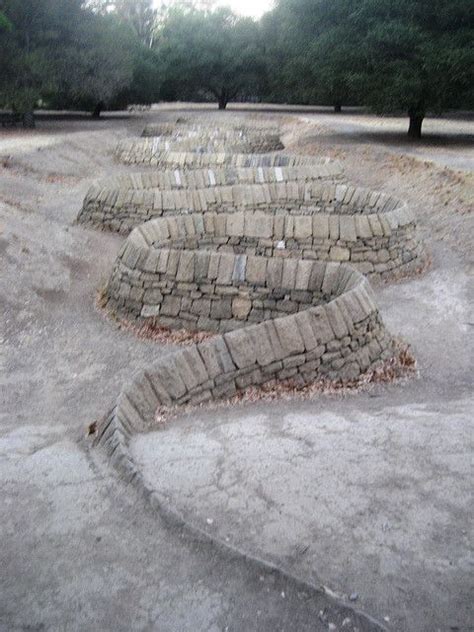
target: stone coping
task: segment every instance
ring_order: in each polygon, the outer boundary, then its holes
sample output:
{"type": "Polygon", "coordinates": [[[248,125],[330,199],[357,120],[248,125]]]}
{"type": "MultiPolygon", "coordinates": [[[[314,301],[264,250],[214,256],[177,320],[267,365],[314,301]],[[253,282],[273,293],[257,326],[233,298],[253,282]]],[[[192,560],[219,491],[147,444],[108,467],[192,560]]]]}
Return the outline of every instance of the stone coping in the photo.
{"type": "Polygon", "coordinates": [[[325,158],[315,158],[312,164],[307,164],[298,166],[266,167],[223,167],[187,170],[183,169],[148,171],[122,175],[102,179],[90,188],[91,193],[103,189],[118,189],[125,190],[136,189],[191,189],[240,184],[258,184],[294,181],[298,180],[307,181],[325,179],[340,178],[343,174],[343,168],[341,162],[325,158]]]}
{"type": "Polygon", "coordinates": [[[146,125],[142,133],[142,137],[167,136],[205,135],[212,136],[238,135],[242,136],[261,135],[268,135],[279,136],[281,132],[278,126],[272,126],[258,125],[245,122],[241,124],[237,122],[233,123],[226,123],[220,120],[217,125],[212,125],[199,122],[179,123],[158,123],[146,125]]]}
{"type": "Polygon", "coordinates": [[[320,159],[312,156],[278,153],[251,154],[247,153],[233,153],[226,151],[214,152],[162,151],[156,153],[147,163],[152,167],[160,169],[188,169],[235,167],[277,167],[307,165],[313,164],[320,159]]]}
{"type": "Polygon", "coordinates": [[[264,314],[276,317],[285,312],[296,311],[323,299],[327,294],[320,295],[310,283],[313,262],[328,262],[329,267],[346,260],[361,272],[383,278],[393,275],[406,266],[416,264],[419,256],[417,242],[412,247],[410,227],[403,224],[408,218],[400,217],[400,224],[386,223],[387,235],[374,235],[373,226],[382,227],[371,216],[289,215],[247,211],[226,214],[208,213],[159,218],[145,223],[134,229],[121,248],[106,289],[106,299],[110,308],[128,320],[144,319],[160,315],[162,325],[197,330],[225,331],[230,326],[241,326],[245,320],[255,321],[263,318],[264,314]],[[297,276],[304,271],[305,281],[297,276]],[[331,230],[339,231],[336,239],[331,230]],[[398,236],[390,246],[393,234],[398,236]]]}
{"type": "Polygon", "coordinates": [[[320,288],[326,286],[328,302],[283,317],[245,326],[166,355],[144,370],[137,373],[122,389],[108,421],[109,432],[104,428],[100,439],[114,449],[127,444],[132,433],[150,429],[154,424],[155,414],[158,408],[198,404],[231,396],[251,385],[262,385],[269,381],[291,379],[296,384],[303,385],[323,377],[344,382],[354,380],[393,354],[392,339],[381,321],[370,285],[366,278],[345,264],[322,264],[318,262],[305,262],[302,270],[311,269],[314,274],[309,277],[320,288]]]}
{"type": "Polygon", "coordinates": [[[151,164],[164,152],[214,153],[219,152],[242,153],[265,153],[280,150],[284,148],[279,136],[260,135],[249,137],[233,137],[229,138],[221,137],[214,138],[206,135],[192,138],[153,137],[122,141],[117,145],[115,156],[118,161],[127,164],[151,164]]]}
{"type": "Polygon", "coordinates": [[[315,159],[313,165],[308,165],[285,167],[233,167],[187,170],[181,169],[143,172],[117,176],[103,179],[93,184],[89,189],[84,199],[83,205],[85,209],[91,203],[98,206],[103,202],[106,206],[116,192],[134,191],[156,189],[198,189],[211,187],[244,184],[259,184],[295,181],[299,180],[305,182],[328,179],[337,179],[342,176],[343,170],[340,162],[327,159],[315,159]]]}

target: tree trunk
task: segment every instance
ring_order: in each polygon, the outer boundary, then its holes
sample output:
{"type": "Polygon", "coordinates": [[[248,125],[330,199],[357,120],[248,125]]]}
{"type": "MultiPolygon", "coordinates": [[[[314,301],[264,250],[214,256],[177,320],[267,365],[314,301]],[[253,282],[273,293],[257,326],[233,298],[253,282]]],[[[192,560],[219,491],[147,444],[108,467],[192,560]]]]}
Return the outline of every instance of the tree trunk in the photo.
{"type": "Polygon", "coordinates": [[[334,105],[334,112],[336,113],[340,113],[342,110],[342,105],[338,103],[334,105]]]}
{"type": "Polygon", "coordinates": [[[220,94],[218,98],[218,109],[221,110],[225,110],[228,102],[227,98],[225,94],[220,94]]]}
{"type": "Polygon", "coordinates": [[[416,140],[421,138],[421,134],[422,124],[424,119],[424,115],[419,113],[414,114],[409,112],[409,118],[410,120],[409,124],[408,137],[411,139],[416,140]]]}
{"type": "Polygon", "coordinates": [[[32,111],[28,111],[23,114],[23,126],[26,128],[35,128],[35,123],[34,112],[32,111]]]}
{"type": "Polygon", "coordinates": [[[92,113],[92,117],[95,118],[99,118],[102,110],[104,106],[104,103],[101,101],[97,103],[92,113]]]}

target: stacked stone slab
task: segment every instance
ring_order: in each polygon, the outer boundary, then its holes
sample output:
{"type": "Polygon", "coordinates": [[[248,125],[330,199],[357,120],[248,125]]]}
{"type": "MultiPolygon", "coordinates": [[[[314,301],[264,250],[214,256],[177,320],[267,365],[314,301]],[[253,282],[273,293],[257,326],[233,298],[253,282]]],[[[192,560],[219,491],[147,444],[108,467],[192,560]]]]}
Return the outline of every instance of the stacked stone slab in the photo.
{"type": "Polygon", "coordinates": [[[352,288],[351,282],[361,284],[361,275],[351,267],[331,262],[324,264],[313,257],[305,258],[307,245],[304,236],[296,237],[293,224],[284,216],[270,216],[256,212],[247,214],[195,215],[157,219],[144,224],[133,231],[120,251],[107,287],[105,296],[108,308],[128,320],[141,320],[153,317],[163,326],[198,331],[227,331],[304,310],[332,299],[339,291],[352,288]]]}
{"type": "Polygon", "coordinates": [[[247,123],[244,125],[237,121],[224,123],[222,120],[218,125],[211,125],[203,123],[166,123],[150,124],[145,127],[142,133],[142,137],[167,136],[174,137],[200,135],[206,134],[210,137],[219,136],[227,134],[237,134],[241,136],[246,136],[264,134],[275,136],[280,136],[280,129],[276,126],[271,126],[260,124],[251,124],[247,123]]]}
{"type": "Polygon", "coordinates": [[[306,156],[276,153],[262,154],[230,153],[223,151],[217,153],[211,152],[162,151],[157,153],[146,164],[157,169],[179,169],[190,170],[206,168],[222,168],[235,167],[240,168],[251,167],[255,168],[262,167],[280,167],[318,164],[322,160],[327,162],[327,159],[321,159],[311,156],[306,156]]]}
{"type": "Polygon", "coordinates": [[[383,324],[368,279],[344,260],[367,264],[366,252],[376,257],[370,272],[380,271],[375,266],[392,261],[394,266],[402,264],[414,220],[405,205],[383,194],[339,184],[317,181],[341,175],[340,166],[313,158],[281,155],[255,156],[163,152],[153,158],[155,165],[169,170],[119,177],[90,188],[79,220],[125,232],[135,226],[121,248],[104,294],[107,310],[137,325],[151,320],[153,325],[216,333],[212,338],[165,356],[135,376],[122,390],[113,408],[98,428],[97,439],[126,479],[144,488],[145,484],[127,449],[132,435],[153,426],[157,409],[194,405],[229,397],[248,387],[284,380],[297,387],[325,378],[347,384],[394,355],[394,341],[383,324]]]}
{"type": "MultiPolygon", "coordinates": [[[[294,384],[302,386],[324,377],[345,382],[355,379],[393,354],[392,341],[381,320],[368,282],[363,276],[344,264],[324,264],[317,262],[296,261],[297,267],[294,284],[316,293],[320,298],[321,304],[308,307],[303,311],[278,318],[248,325],[168,355],[134,376],[130,383],[123,387],[114,407],[99,430],[97,442],[104,447],[129,481],[139,475],[127,452],[131,435],[152,427],[157,409],[199,404],[229,397],[249,386],[261,385],[276,380],[290,380],[294,384]]],[[[238,259],[234,257],[233,268],[239,278],[241,274],[238,259]]],[[[186,266],[187,251],[180,251],[184,261],[177,264],[186,266]]],[[[266,288],[269,274],[259,287],[266,288]]],[[[223,267],[227,276],[228,264],[223,267]]]]}
{"type": "Polygon", "coordinates": [[[214,128],[199,126],[179,126],[171,133],[160,134],[160,126],[146,126],[142,133],[142,137],[148,138],[152,137],[162,142],[169,148],[169,143],[178,143],[180,147],[184,143],[192,147],[193,151],[208,147],[220,148],[225,147],[234,148],[234,151],[242,151],[252,153],[264,153],[284,149],[278,132],[245,128],[236,129],[222,128],[214,128]]]}
{"type": "MultiPolygon", "coordinates": [[[[153,207],[161,192],[170,207],[180,209],[184,198],[179,194],[175,199],[169,198],[169,191],[176,190],[199,191],[206,188],[227,187],[232,185],[271,184],[286,182],[308,182],[339,178],[342,174],[342,168],[339,162],[323,159],[312,159],[308,158],[313,164],[285,167],[235,167],[200,169],[177,169],[135,174],[106,179],[92,186],[86,194],[78,219],[79,223],[89,223],[101,228],[126,233],[135,225],[155,216],[153,207]]],[[[196,197],[189,193],[190,208],[184,210],[195,210],[196,197]]]]}
{"type": "MultiPolygon", "coordinates": [[[[79,217],[80,221],[94,224],[124,233],[150,219],[165,216],[188,215],[197,211],[200,223],[205,218],[209,225],[224,227],[232,223],[240,231],[254,223],[255,211],[263,211],[258,216],[258,224],[268,230],[268,249],[272,251],[280,241],[284,249],[297,250],[303,257],[327,261],[348,261],[363,273],[383,277],[406,272],[420,266],[424,256],[422,246],[417,239],[414,215],[406,204],[386,194],[342,184],[290,181],[251,185],[218,186],[201,189],[174,189],[116,190],[106,197],[103,193],[91,194],[79,217]],[[231,213],[237,214],[235,218],[226,217],[231,213]]],[[[222,228],[213,228],[223,236],[222,228]]]]}
{"type": "Polygon", "coordinates": [[[155,137],[121,141],[118,145],[115,154],[117,160],[125,164],[139,164],[154,165],[163,152],[216,153],[220,152],[231,153],[249,153],[258,154],[280,150],[284,148],[278,135],[258,134],[247,136],[229,133],[222,136],[211,136],[204,134],[193,137],[155,137]]]}
{"type": "Polygon", "coordinates": [[[330,179],[337,180],[341,178],[343,174],[341,162],[322,158],[312,158],[312,164],[305,163],[297,166],[269,167],[223,167],[203,169],[175,169],[147,171],[106,178],[91,186],[85,199],[96,197],[102,192],[117,190],[179,189],[198,189],[210,187],[243,184],[259,184],[298,181],[307,182],[330,179]]]}

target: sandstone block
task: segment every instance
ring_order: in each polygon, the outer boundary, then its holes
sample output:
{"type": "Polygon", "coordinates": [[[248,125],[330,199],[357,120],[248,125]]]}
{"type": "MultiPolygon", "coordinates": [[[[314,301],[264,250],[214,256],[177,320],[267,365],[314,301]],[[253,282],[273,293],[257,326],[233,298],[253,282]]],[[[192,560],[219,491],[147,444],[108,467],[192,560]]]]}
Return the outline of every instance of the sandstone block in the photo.
{"type": "Polygon", "coordinates": [[[357,238],[355,220],[353,216],[346,215],[342,215],[339,219],[340,227],[340,240],[354,242],[358,239],[357,238]]]}
{"type": "Polygon", "coordinates": [[[313,220],[313,237],[318,239],[327,240],[329,237],[329,218],[327,215],[323,215],[317,214],[319,215],[314,215],[313,220]]]}
{"type": "Polygon", "coordinates": [[[224,374],[228,374],[236,369],[229,352],[229,350],[222,336],[220,336],[211,340],[198,344],[197,348],[203,360],[210,378],[214,379],[218,376],[224,374]]]}
{"type": "Polygon", "coordinates": [[[164,298],[161,309],[161,313],[166,316],[177,316],[180,310],[181,306],[181,298],[172,296],[167,294],[164,298]]]}
{"type": "Polygon", "coordinates": [[[334,300],[324,306],[328,317],[329,322],[337,338],[342,338],[347,335],[349,331],[343,316],[337,305],[337,301],[334,300]]]}
{"type": "Polygon", "coordinates": [[[320,344],[325,344],[335,338],[334,333],[328,319],[328,316],[323,306],[309,310],[308,311],[315,336],[320,344]]]}
{"type": "Polygon", "coordinates": [[[237,330],[224,334],[224,339],[230,352],[232,358],[234,362],[239,369],[250,367],[256,363],[256,352],[249,328],[237,330]]]}
{"type": "Polygon", "coordinates": [[[265,285],[266,273],[267,261],[264,257],[259,257],[249,256],[247,260],[247,282],[257,285],[265,285]]]}
{"type": "Polygon", "coordinates": [[[294,320],[294,317],[275,318],[274,324],[276,332],[282,348],[286,355],[290,355],[304,352],[305,348],[303,340],[294,320]]]}
{"type": "Polygon", "coordinates": [[[235,297],[232,302],[232,313],[234,317],[238,319],[245,320],[250,312],[252,306],[252,302],[247,298],[239,297],[235,297]]]}
{"type": "Polygon", "coordinates": [[[336,261],[348,261],[350,258],[350,250],[346,248],[338,246],[334,246],[330,248],[329,255],[331,260],[336,261]]]}

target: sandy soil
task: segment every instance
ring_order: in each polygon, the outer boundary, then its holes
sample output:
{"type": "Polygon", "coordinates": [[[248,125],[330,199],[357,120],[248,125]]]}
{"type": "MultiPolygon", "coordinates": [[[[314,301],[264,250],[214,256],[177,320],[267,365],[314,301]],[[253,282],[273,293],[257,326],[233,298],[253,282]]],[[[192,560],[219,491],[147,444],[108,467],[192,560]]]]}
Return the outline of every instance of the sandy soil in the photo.
{"type": "MultiPolygon", "coordinates": [[[[315,402],[287,402],[264,410],[259,406],[182,418],[166,430],[137,441],[137,457],[168,501],[185,510],[190,522],[204,522],[210,532],[232,539],[242,550],[344,596],[357,591],[355,604],[395,631],[468,630],[472,622],[467,595],[469,491],[465,485],[470,472],[469,439],[472,435],[472,323],[473,225],[472,122],[435,119],[426,122],[430,138],[415,147],[401,138],[402,121],[352,113],[338,117],[328,112],[272,113],[259,109],[243,115],[285,122],[286,142],[294,150],[340,157],[350,179],[410,200],[433,256],[433,267],[424,277],[376,290],[386,323],[412,343],[420,365],[420,379],[342,400],[324,398],[315,402]],[[233,499],[232,511],[223,509],[229,493],[233,499]]],[[[157,519],[130,490],[124,488],[97,454],[90,453],[83,437],[86,425],[105,412],[122,382],[134,371],[171,348],[140,340],[103,319],[94,308],[95,291],[107,275],[122,238],[73,225],[84,194],[94,178],[129,170],[114,164],[110,154],[118,139],[139,133],[146,122],[176,119],[176,110],[163,108],[146,114],[100,120],[43,120],[35,131],[9,130],[0,133],[0,300],[2,304],[0,450],[2,548],[0,582],[0,629],[95,630],[326,630],[331,619],[318,616],[322,610],[340,621],[341,609],[323,594],[302,589],[291,577],[271,573],[246,558],[229,556],[187,533],[175,533],[157,519]]],[[[189,115],[217,118],[228,115],[193,108],[189,115]]]]}

